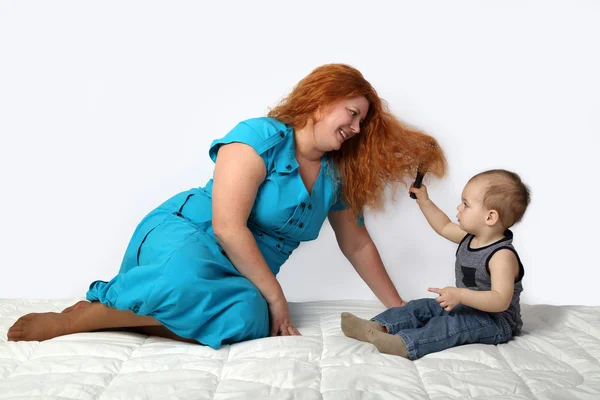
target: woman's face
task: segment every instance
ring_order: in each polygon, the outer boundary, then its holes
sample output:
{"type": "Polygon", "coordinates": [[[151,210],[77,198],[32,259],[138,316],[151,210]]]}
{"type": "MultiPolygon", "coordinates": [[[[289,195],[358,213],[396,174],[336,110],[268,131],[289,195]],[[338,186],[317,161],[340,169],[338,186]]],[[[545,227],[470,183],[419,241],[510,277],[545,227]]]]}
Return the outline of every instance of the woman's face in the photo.
{"type": "Polygon", "coordinates": [[[342,100],[328,107],[318,114],[314,127],[314,135],[317,148],[321,151],[326,152],[334,150],[339,150],[344,142],[351,139],[354,136],[360,133],[361,125],[369,110],[369,101],[363,96],[342,100]]]}

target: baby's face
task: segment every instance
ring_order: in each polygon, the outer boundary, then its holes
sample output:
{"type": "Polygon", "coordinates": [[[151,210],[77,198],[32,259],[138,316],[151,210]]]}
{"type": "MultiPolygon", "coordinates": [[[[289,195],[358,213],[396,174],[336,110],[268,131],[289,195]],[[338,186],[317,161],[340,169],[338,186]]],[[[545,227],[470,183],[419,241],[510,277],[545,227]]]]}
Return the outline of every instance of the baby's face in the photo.
{"type": "Polygon", "coordinates": [[[473,234],[475,234],[486,226],[486,220],[488,211],[483,205],[483,198],[488,184],[487,180],[482,179],[478,179],[467,184],[463,190],[462,195],[461,203],[457,208],[458,212],[457,217],[460,228],[466,232],[473,234]]]}

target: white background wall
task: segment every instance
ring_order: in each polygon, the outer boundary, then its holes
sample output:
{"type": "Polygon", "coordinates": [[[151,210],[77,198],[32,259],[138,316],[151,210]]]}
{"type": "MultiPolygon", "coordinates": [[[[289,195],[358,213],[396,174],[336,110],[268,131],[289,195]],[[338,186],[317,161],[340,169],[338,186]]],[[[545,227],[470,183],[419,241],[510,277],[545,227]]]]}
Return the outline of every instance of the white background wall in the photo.
{"type": "MultiPolygon", "coordinates": [[[[516,244],[526,268],[524,302],[533,303],[597,305],[599,217],[597,196],[600,99],[600,1],[536,1],[372,2],[346,0],[321,2],[192,2],[106,1],[0,2],[0,214],[0,297],[83,297],[90,281],[111,278],[117,271],[128,240],[138,221],[155,206],[178,191],[205,184],[214,167],[207,153],[210,141],[224,134],[240,120],[265,114],[296,82],[321,63],[342,62],[357,66],[402,119],[435,135],[446,150],[450,166],[448,178],[429,183],[431,197],[453,218],[465,180],[481,170],[498,167],[516,170],[531,187],[533,202],[523,222],[514,228],[516,244]]],[[[453,284],[454,245],[435,235],[404,190],[379,214],[367,213],[367,223],[393,279],[404,299],[428,296],[427,287],[453,284]]],[[[325,224],[317,241],[303,244],[285,265],[279,277],[290,301],[355,298],[375,298],[338,251],[330,226],[325,224]]]]}

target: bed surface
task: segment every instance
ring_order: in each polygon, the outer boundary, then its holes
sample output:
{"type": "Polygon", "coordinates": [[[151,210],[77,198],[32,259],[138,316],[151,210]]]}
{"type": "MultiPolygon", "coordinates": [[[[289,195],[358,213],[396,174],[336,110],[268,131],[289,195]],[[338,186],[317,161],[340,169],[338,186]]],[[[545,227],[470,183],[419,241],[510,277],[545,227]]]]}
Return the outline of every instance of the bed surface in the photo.
{"type": "Polygon", "coordinates": [[[207,347],[125,332],[105,332],[74,334],[43,342],[6,342],[6,332],[18,317],[31,312],[59,311],[79,299],[53,300],[0,299],[0,399],[241,399],[536,399],[600,399],[600,307],[523,305],[523,335],[500,346],[478,345],[460,346],[413,361],[382,354],[373,346],[344,337],[340,328],[340,313],[345,310],[367,319],[384,309],[379,303],[366,301],[333,301],[290,303],[293,321],[303,336],[267,338],[224,347],[217,351],[207,347]]]}

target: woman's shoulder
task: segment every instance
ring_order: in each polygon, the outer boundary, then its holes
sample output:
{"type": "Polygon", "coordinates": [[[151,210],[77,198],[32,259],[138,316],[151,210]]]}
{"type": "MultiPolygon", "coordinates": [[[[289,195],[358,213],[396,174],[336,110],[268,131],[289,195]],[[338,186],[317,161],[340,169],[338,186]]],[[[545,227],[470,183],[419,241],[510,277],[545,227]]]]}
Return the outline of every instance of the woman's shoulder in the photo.
{"type": "Polygon", "coordinates": [[[209,155],[213,161],[216,161],[217,154],[220,146],[235,142],[239,142],[249,145],[255,149],[258,154],[262,155],[269,150],[274,148],[278,145],[290,142],[284,138],[290,137],[291,129],[285,124],[272,118],[266,117],[258,117],[241,121],[223,137],[215,140],[211,144],[209,150],[209,155]]]}
{"type": "Polygon", "coordinates": [[[256,117],[241,121],[236,128],[241,129],[249,130],[249,133],[253,133],[264,139],[278,135],[285,137],[292,131],[289,126],[271,117],[256,117]]]}

